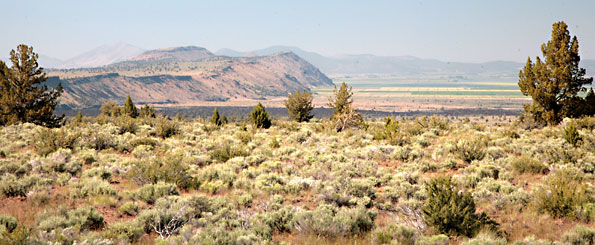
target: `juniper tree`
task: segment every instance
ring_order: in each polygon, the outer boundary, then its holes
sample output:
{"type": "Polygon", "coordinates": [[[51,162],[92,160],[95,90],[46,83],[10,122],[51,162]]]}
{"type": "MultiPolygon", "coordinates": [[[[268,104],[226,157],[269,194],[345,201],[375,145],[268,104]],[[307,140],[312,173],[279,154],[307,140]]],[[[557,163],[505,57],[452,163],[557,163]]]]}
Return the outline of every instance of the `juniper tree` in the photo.
{"type": "Polygon", "coordinates": [[[215,108],[211,119],[211,123],[216,124],[214,125],[220,126],[225,125],[223,124],[227,123],[227,120],[225,116],[220,116],[220,115],[217,108],[215,108]]]}
{"type": "Polygon", "coordinates": [[[251,120],[253,124],[256,128],[263,128],[267,129],[271,126],[271,122],[268,114],[265,110],[264,106],[260,103],[258,103],[254,108],[251,113],[251,120]]]}
{"type": "Polygon", "coordinates": [[[136,107],[131,99],[130,95],[128,95],[127,99],[125,102],[123,109],[124,110],[123,114],[132,118],[136,118],[138,115],[138,111],[136,107]]]}
{"type": "Polygon", "coordinates": [[[356,127],[360,125],[363,121],[362,116],[356,110],[352,105],[353,101],[352,96],[353,96],[352,87],[347,88],[347,86],[344,81],[339,89],[335,86],[334,91],[334,97],[329,97],[329,101],[328,105],[333,108],[334,112],[332,119],[335,125],[335,129],[338,131],[341,131],[347,128],[352,127],[356,127]]]}
{"type": "Polygon", "coordinates": [[[453,235],[463,235],[469,237],[473,237],[483,227],[496,231],[499,224],[492,220],[484,213],[477,214],[475,202],[473,198],[469,192],[459,191],[455,184],[450,177],[438,177],[428,182],[425,187],[427,195],[427,199],[422,209],[426,224],[435,228],[438,232],[453,235]]]}
{"type": "Polygon", "coordinates": [[[50,89],[45,85],[41,86],[47,79],[46,74],[37,62],[38,56],[31,47],[22,44],[10,52],[10,60],[13,64],[10,68],[2,61],[0,61],[0,125],[13,124],[19,122],[28,122],[49,127],[57,127],[63,124],[64,115],[60,116],[54,116],[54,109],[58,103],[58,99],[63,91],[61,84],[54,88],[50,89]]]}
{"type": "Polygon", "coordinates": [[[584,86],[592,83],[593,78],[584,77],[586,72],[585,69],[579,67],[580,58],[579,53],[579,45],[576,36],[571,38],[566,24],[562,21],[553,24],[553,28],[551,38],[547,43],[542,44],[541,49],[544,58],[543,62],[540,57],[536,57],[536,61],[534,64],[529,57],[525,66],[519,73],[519,80],[518,84],[523,95],[532,97],[532,104],[524,107],[526,114],[531,116],[537,123],[553,125],[557,124],[565,117],[577,117],[586,114],[592,115],[595,112],[585,109],[586,100],[578,95],[579,92],[586,92],[587,90],[584,86]]]}
{"type": "Polygon", "coordinates": [[[312,103],[313,97],[311,92],[306,92],[304,89],[301,93],[299,90],[294,93],[289,95],[288,99],[284,103],[288,111],[289,117],[298,122],[307,122],[314,116],[309,113],[312,111],[313,107],[312,103]]]}
{"type": "Polygon", "coordinates": [[[153,106],[150,106],[146,104],[144,106],[140,108],[139,112],[139,116],[142,117],[146,117],[155,118],[156,116],[155,110],[153,106]]]}

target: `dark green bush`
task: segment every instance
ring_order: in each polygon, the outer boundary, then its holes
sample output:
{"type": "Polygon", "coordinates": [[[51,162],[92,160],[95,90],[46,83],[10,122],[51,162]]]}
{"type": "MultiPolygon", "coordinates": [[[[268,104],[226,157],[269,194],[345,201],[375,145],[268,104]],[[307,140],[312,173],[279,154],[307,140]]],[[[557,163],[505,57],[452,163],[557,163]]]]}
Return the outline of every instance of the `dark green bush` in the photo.
{"type": "Polygon", "coordinates": [[[524,156],[521,157],[516,159],[512,161],[511,165],[516,172],[521,174],[525,173],[540,174],[545,174],[549,172],[549,167],[545,164],[532,158],[524,156]]]}
{"type": "Polygon", "coordinates": [[[443,177],[430,180],[426,185],[427,200],[422,208],[426,224],[435,228],[438,232],[447,234],[458,235],[463,235],[468,237],[472,237],[477,234],[482,227],[486,227],[495,230],[498,225],[495,221],[491,220],[485,213],[477,214],[475,212],[476,210],[475,201],[469,192],[461,193],[451,178],[443,177]]]}
{"type": "Polygon", "coordinates": [[[568,123],[564,128],[564,138],[566,141],[568,143],[575,147],[579,145],[579,144],[582,140],[581,136],[579,134],[575,124],[572,122],[568,123]]]}
{"type": "Polygon", "coordinates": [[[211,119],[211,123],[212,123],[217,126],[222,126],[228,122],[226,117],[224,116],[220,116],[217,108],[215,108],[211,119]]]}
{"type": "Polygon", "coordinates": [[[268,114],[265,110],[264,106],[260,103],[258,103],[254,108],[250,115],[251,117],[251,121],[255,128],[263,128],[268,129],[271,125],[271,121],[268,114]]]}

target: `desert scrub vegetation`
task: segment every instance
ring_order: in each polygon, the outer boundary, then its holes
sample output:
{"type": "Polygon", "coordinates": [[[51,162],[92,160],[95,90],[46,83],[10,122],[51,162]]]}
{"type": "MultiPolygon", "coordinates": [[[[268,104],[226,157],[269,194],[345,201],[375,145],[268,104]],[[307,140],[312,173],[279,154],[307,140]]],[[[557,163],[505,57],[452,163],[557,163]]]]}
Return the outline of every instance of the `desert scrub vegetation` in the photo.
{"type": "Polygon", "coordinates": [[[316,119],[301,122],[285,119],[275,119],[268,128],[260,128],[248,121],[234,121],[218,126],[208,118],[185,119],[181,120],[157,116],[118,116],[102,115],[96,118],[85,117],[73,118],[60,128],[49,128],[29,123],[0,126],[0,241],[35,243],[148,243],[231,244],[300,243],[332,244],[347,241],[369,244],[450,244],[514,243],[523,244],[559,243],[584,244],[591,239],[595,217],[595,141],[592,118],[568,119],[561,125],[528,130],[508,124],[469,123],[462,120],[433,117],[376,119],[337,132],[333,121],[316,119]],[[565,139],[565,130],[572,122],[581,140],[576,146],[565,139]]]}

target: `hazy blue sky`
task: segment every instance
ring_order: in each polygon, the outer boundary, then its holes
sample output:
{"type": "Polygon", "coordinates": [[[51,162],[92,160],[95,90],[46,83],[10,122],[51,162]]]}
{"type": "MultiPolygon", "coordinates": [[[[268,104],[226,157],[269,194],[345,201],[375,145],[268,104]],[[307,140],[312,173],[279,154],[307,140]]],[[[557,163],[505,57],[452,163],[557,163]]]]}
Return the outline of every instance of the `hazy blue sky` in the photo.
{"type": "Polygon", "coordinates": [[[196,45],[215,51],[221,48],[229,48],[244,51],[263,48],[273,45],[288,45],[328,55],[366,53],[380,55],[408,55],[452,61],[469,61],[474,62],[501,60],[524,62],[528,56],[541,55],[539,46],[550,38],[552,23],[563,19],[570,27],[571,34],[578,36],[582,58],[595,59],[595,0],[578,1],[516,0],[422,1],[418,0],[406,1],[306,1],[259,1],[255,0],[237,1],[123,1],[60,1],[1,0],[3,28],[0,40],[0,56],[4,57],[19,43],[31,44],[39,53],[63,59],[69,58],[101,45],[123,42],[147,49],[186,45],[196,45]]]}

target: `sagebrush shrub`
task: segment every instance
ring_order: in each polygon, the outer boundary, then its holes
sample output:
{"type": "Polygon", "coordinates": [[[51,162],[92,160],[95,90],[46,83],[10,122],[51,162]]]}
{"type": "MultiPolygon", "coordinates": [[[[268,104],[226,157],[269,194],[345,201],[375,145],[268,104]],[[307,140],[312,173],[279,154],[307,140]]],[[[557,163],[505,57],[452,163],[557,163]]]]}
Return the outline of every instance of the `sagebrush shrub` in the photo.
{"type": "Polygon", "coordinates": [[[128,243],[132,243],[136,242],[141,238],[144,233],[144,231],[142,227],[133,222],[114,222],[107,227],[104,233],[105,237],[119,241],[124,241],[128,243]]]}
{"type": "Polygon", "coordinates": [[[17,220],[13,216],[6,214],[0,214],[0,234],[2,234],[2,231],[7,231],[5,232],[11,233],[17,228],[18,224],[17,220]]]}
{"type": "Polygon", "coordinates": [[[169,198],[165,197],[157,200],[153,209],[141,211],[136,220],[137,224],[144,228],[145,232],[149,233],[154,232],[158,234],[162,238],[166,239],[173,235],[177,234],[180,228],[191,218],[194,211],[190,205],[186,201],[179,198],[169,198]]]}
{"type": "Polygon", "coordinates": [[[156,135],[164,139],[180,133],[180,127],[178,123],[179,122],[174,121],[162,116],[162,117],[158,118],[157,121],[155,128],[156,132],[156,135]]]}
{"type": "Polygon", "coordinates": [[[156,184],[151,184],[145,185],[134,192],[134,197],[146,202],[152,204],[159,198],[168,196],[173,195],[180,195],[176,185],[173,184],[159,183],[156,184]]]}
{"type": "Polygon", "coordinates": [[[180,188],[187,189],[195,186],[195,180],[188,172],[188,166],[182,162],[183,158],[179,155],[167,155],[162,158],[153,159],[146,161],[140,161],[134,162],[128,174],[137,184],[155,184],[161,181],[175,184],[180,188]]]}
{"type": "Polygon", "coordinates": [[[244,149],[239,146],[236,146],[229,143],[224,143],[224,144],[210,151],[209,154],[213,159],[218,161],[221,162],[227,162],[229,159],[240,156],[247,156],[249,155],[244,149]]]}
{"type": "Polygon", "coordinates": [[[122,213],[130,216],[134,216],[138,213],[139,209],[139,207],[137,203],[132,201],[129,201],[120,206],[119,209],[122,213]]]}
{"type": "Polygon", "coordinates": [[[458,141],[454,150],[461,158],[465,162],[469,163],[475,160],[482,160],[486,155],[487,140],[483,137],[476,137],[470,140],[463,139],[458,141]]]}
{"type": "Polygon", "coordinates": [[[395,225],[391,224],[382,231],[376,232],[376,238],[379,244],[393,244],[414,245],[416,240],[419,236],[418,232],[415,229],[408,226],[400,225],[395,225]]]}
{"type": "Polygon", "coordinates": [[[50,211],[47,210],[40,214],[37,219],[38,229],[49,232],[60,228],[63,229],[69,227],[73,227],[80,231],[91,229],[98,229],[104,226],[104,217],[92,207],[88,206],[81,207],[73,210],[68,210],[62,206],[57,209],[50,211]]]}
{"type": "Polygon", "coordinates": [[[545,183],[538,189],[537,189],[534,195],[536,204],[539,209],[547,212],[555,218],[564,217],[574,217],[576,208],[581,206],[585,200],[585,191],[576,178],[576,175],[567,171],[560,171],[550,176],[544,181],[545,183]]]}
{"type": "Polygon", "coordinates": [[[46,156],[51,153],[61,148],[70,149],[74,149],[80,137],[80,133],[74,133],[70,134],[64,129],[54,130],[46,128],[40,128],[35,136],[34,147],[37,153],[41,156],[46,156]]]}
{"type": "Polygon", "coordinates": [[[297,213],[293,221],[293,229],[298,232],[326,237],[337,237],[355,235],[360,235],[371,230],[374,226],[374,221],[376,214],[361,207],[349,209],[339,209],[331,205],[322,205],[313,211],[305,211],[297,213]]]}
{"type": "Polygon", "coordinates": [[[568,244],[577,245],[590,245],[595,244],[595,229],[591,229],[591,228],[580,225],[577,225],[575,228],[565,233],[562,237],[561,241],[568,244]]]}
{"type": "Polygon", "coordinates": [[[511,164],[513,168],[516,172],[521,174],[525,173],[540,174],[545,174],[549,172],[549,167],[545,164],[532,158],[524,156],[522,156],[522,157],[514,159],[511,163],[511,164]]]}

